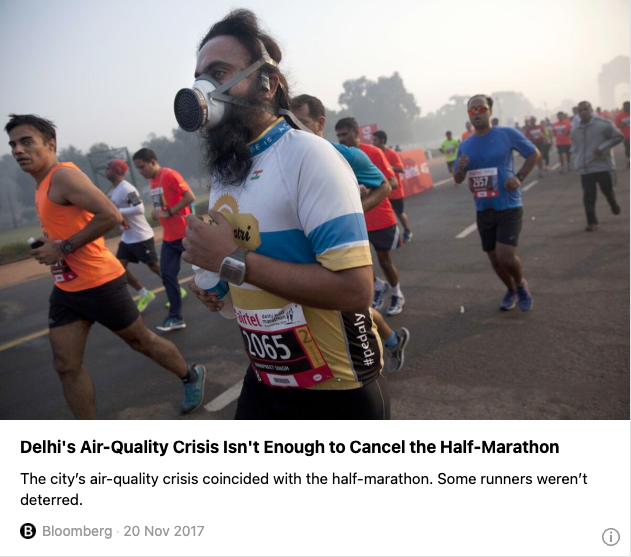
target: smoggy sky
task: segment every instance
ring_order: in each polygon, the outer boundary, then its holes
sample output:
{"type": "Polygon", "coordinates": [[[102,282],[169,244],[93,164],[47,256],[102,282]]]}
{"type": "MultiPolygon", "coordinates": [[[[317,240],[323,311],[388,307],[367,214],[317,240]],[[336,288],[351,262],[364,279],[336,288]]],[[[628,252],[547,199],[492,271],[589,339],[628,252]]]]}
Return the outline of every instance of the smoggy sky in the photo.
{"type": "MultiPolygon", "coordinates": [[[[442,0],[319,0],[311,2],[278,0],[230,2],[209,0],[0,0],[0,76],[0,113],[4,119],[10,113],[35,113],[53,120],[58,125],[58,144],[62,148],[71,144],[86,151],[95,141],[136,150],[151,132],[169,136],[176,123],[172,109],[175,92],[192,84],[197,44],[209,27],[232,9],[240,7],[252,9],[283,48],[282,70],[288,74],[294,94],[309,93],[319,97],[327,107],[337,109],[343,81],[364,76],[372,79],[398,71],[424,115],[444,105],[452,94],[470,94],[504,90],[522,91],[537,107],[553,109],[564,99],[600,101],[597,78],[603,64],[618,56],[630,54],[630,8],[628,0],[442,0]]],[[[10,152],[5,140],[0,147],[0,155],[10,152]]]]}

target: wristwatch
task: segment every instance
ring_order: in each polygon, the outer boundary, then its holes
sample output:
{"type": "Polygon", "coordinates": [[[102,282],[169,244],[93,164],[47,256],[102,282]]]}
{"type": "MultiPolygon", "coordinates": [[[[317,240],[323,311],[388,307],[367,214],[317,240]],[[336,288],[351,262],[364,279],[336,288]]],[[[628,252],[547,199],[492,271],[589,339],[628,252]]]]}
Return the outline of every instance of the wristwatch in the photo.
{"type": "Polygon", "coordinates": [[[233,252],[224,258],[219,269],[219,275],[222,280],[225,280],[231,284],[240,285],[245,281],[246,271],[246,264],[245,259],[250,250],[239,247],[233,252]]]}
{"type": "Polygon", "coordinates": [[[64,254],[65,255],[67,255],[74,252],[76,248],[70,240],[65,240],[61,242],[60,246],[61,250],[64,254]]]}
{"type": "Polygon", "coordinates": [[[526,176],[521,173],[519,173],[515,176],[520,180],[520,182],[524,183],[522,182],[525,180],[526,176]]]}

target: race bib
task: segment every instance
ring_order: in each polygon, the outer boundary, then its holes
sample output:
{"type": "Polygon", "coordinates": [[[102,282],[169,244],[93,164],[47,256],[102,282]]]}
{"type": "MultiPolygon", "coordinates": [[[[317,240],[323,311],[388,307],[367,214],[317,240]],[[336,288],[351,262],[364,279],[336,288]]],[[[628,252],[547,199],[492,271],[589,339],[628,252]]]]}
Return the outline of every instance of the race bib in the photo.
{"type": "Polygon", "coordinates": [[[75,279],[78,275],[73,271],[65,260],[55,263],[50,266],[50,270],[55,281],[56,282],[62,282],[66,283],[71,281],[75,279]]]}
{"type": "Polygon", "coordinates": [[[531,137],[536,140],[538,140],[541,136],[541,131],[539,130],[531,130],[530,133],[531,137]]]}
{"type": "Polygon", "coordinates": [[[305,319],[301,305],[292,303],[280,309],[246,310],[235,307],[235,315],[240,328],[246,351],[258,381],[272,387],[281,387],[308,388],[334,377],[313,337],[305,319]]]}
{"type": "Polygon", "coordinates": [[[447,153],[450,154],[454,153],[456,149],[455,150],[455,146],[451,145],[453,146],[448,146],[446,150],[447,153]]]}
{"type": "Polygon", "coordinates": [[[555,134],[562,134],[566,131],[566,127],[564,126],[558,126],[554,127],[555,134]]]}
{"type": "Polygon", "coordinates": [[[162,187],[158,187],[150,190],[150,194],[152,199],[153,206],[157,209],[161,209],[163,205],[162,199],[162,195],[163,191],[162,187]]]}
{"type": "Polygon", "coordinates": [[[476,198],[491,198],[499,196],[498,172],[497,168],[487,168],[483,169],[473,170],[467,172],[467,181],[469,188],[476,198]]]}

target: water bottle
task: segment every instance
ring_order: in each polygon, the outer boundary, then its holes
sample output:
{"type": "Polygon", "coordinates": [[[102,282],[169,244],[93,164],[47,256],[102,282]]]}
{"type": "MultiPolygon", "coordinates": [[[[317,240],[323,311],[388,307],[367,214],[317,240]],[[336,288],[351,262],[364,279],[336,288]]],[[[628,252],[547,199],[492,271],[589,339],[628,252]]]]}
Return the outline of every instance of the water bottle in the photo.
{"type": "Polygon", "coordinates": [[[226,281],[221,280],[218,273],[206,270],[193,264],[192,268],[195,274],[195,284],[201,289],[215,296],[224,303],[224,308],[218,312],[226,319],[235,319],[236,317],[233,304],[230,296],[229,285],[226,281]]]}

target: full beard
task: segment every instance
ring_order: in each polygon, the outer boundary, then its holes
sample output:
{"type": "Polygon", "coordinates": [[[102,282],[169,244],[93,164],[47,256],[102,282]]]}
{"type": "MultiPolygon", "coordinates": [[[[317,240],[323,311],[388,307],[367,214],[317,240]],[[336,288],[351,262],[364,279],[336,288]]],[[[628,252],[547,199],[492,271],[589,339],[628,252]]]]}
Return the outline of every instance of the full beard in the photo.
{"type": "MultiPolygon", "coordinates": [[[[252,166],[252,161],[249,148],[247,144],[252,140],[254,131],[259,125],[265,114],[258,109],[236,105],[230,105],[230,111],[226,120],[211,130],[205,130],[201,131],[202,161],[203,168],[210,176],[212,180],[227,186],[236,186],[240,184],[247,178],[252,166]]],[[[251,102],[262,102],[257,98],[247,98],[251,102]]]]}

